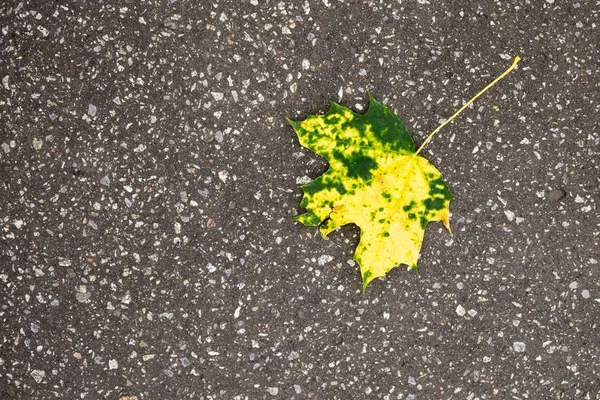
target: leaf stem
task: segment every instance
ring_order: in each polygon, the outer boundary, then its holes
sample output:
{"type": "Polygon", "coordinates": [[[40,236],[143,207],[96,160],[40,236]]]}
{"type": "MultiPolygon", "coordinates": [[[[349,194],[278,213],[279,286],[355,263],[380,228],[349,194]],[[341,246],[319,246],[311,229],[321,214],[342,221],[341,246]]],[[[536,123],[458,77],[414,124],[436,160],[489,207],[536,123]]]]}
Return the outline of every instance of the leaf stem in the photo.
{"type": "Polygon", "coordinates": [[[521,59],[519,56],[516,56],[511,66],[479,92],[450,117],[429,134],[429,135],[416,152],[415,155],[418,155],[425,146],[432,138],[439,131],[447,124],[460,114],[466,108],[471,104],[479,97],[503,78],[515,68],[517,64],[521,59]]]}

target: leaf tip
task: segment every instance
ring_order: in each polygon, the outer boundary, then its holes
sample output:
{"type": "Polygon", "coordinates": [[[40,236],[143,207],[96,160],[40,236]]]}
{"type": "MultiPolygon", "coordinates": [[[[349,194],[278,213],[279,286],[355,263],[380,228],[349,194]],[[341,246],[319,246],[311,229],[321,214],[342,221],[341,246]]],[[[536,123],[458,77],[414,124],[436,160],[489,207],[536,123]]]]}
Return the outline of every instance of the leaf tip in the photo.
{"type": "Polygon", "coordinates": [[[313,226],[317,226],[319,225],[321,221],[319,217],[313,212],[312,211],[308,211],[304,213],[295,217],[294,216],[294,221],[299,222],[306,226],[312,227],[313,226]]]}
{"type": "Polygon", "coordinates": [[[367,270],[362,272],[362,292],[365,293],[368,285],[375,277],[373,275],[371,271],[367,270]]]}
{"type": "Polygon", "coordinates": [[[376,99],[371,91],[368,91],[369,108],[372,104],[377,105],[384,105],[381,103],[376,99]]]}
{"type": "Polygon", "coordinates": [[[441,221],[445,227],[448,231],[451,236],[453,236],[453,233],[451,229],[449,216],[447,213],[442,219],[441,221]]]}
{"type": "Polygon", "coordinates": [[[320,225],[319,230],[323,238],[327,237],[327,235],[333,230],[329,228],[328,228],[325,223],[324,223],[320,225]]]}
{"type": "Polygon", "coordinates": [[[296,128],[299,124],[299,122],[293,120],[288,117],[286,117],[286,122],[294,128],[296,128]]]}
{"type": "Polygon", "coordinates": [[[371,281],[363,278],[362,288],[362,292],[363,294],[367,292],[366,291],[367,287],[370,282],[371,281]]]}

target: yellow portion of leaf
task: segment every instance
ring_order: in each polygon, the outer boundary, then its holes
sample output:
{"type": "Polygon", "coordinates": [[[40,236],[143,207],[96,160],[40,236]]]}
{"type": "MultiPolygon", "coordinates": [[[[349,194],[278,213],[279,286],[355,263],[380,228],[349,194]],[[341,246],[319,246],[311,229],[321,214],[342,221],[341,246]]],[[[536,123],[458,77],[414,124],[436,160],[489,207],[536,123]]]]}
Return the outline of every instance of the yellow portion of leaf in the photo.
{"type": "Polygon", "coordinates": [[[319,226],[323,236],[343,225],[353,223],[359,226],[361,234],[354,258],[360,265],[364,288],[375,278],[385,276],[391,269],[400,264],[405,264],[416,270],[425,227],[431,221],[442,221],[449,231],[449,205],[452,195],[439,171],[424,158],[416,155],[413,141],[402,122],[385,106],[371,97],[369,109],[365,115],[357,114],[346,108],[334,103],[325,115],[311,116],[300,122],[289,121],[298,135],[301,144],[327,159],[330,167],[323,175],[302,186],[304,194],[301,204],[307,211],[295,219],[308,226],[319,226]]]}

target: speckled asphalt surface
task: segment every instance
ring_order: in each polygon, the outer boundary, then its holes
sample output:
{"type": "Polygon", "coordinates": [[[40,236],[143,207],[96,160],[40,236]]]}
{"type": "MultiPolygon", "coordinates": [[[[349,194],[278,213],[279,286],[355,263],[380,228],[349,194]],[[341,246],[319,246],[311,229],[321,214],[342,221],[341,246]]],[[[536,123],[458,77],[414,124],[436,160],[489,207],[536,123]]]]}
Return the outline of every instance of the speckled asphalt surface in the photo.
{"type": "Polygon", "coordinates": [[[0,288],[0,398],[5,399],[591,399],[600,399],[600,163],[599,8],[597,2],[579,0],[448,2],[420,1],[151,1],[106,2],[5,1],[0,8],[0,288]],[[427,134],[508,65],[516,54],[524,58],[518,68],[431,141],[424,154],[443,172],[456,197],[451,205],[453,238],[438,223],[429,225],[420,259],[420,276],[398,268],[362,293],[359,273],[351,261],[358,231],[349,225],[324,240],[316,230],[293,223],[301,195],[298,183],[324,172],[325,162],[301,146],[285,120],[327,110],[330,99],[359,111],[366,107],[368,90],[398,113],[419,144],[427,134]]]}

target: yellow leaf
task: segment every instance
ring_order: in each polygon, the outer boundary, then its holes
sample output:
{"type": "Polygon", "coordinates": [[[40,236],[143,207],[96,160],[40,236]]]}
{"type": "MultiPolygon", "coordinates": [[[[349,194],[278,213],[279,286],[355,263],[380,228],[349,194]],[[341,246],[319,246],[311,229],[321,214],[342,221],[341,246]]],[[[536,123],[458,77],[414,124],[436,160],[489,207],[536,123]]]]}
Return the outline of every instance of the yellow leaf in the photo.
{"type": "Polygon", "coordinates": [[[364,291],[371,280],[384,276],[398,264],[405,264],[417,272],[417,262],[426,226],[430,221],[441,221],[450,233],[449,214],[449,204],[453,197],[440,172],[429,161],[418,155],[432,138],[479,97],[514,69],[521,59],[517,55],[511,66],[481,90],[449,118],[432,131],[416,151],[411,137],[404,125],[393,112],[369,95],[369,109],[363,116],[332,102],[327,114],[309,116],[303,121],[288,121],[297,133],[301,144],[327,159],[330,167],[323,175],[302,186],[304,193],[300,206],[307,210],[295,219],[307,226],[320,226],[320,230],[324,236],[342,225],[353,223],[360,227],[360,241],[353,257],[360,265],[364,291]]]}
{"type": "Polygon", "coordinates": [[[385,276],[391,269],[400,264],[405,264],[416,271],[418,258],[426,225],[432,221],[442,221],[449,231],[449,205],[452,195],[441,174],[430,162],[415,153],[414,143],[405,126],[392,111],[369,95],[370,102],[368,110],[363,116],[333,102],[327,114],[307,117],[304,121],[289,121],[298,135],[301,144],[322,156],[328,161],[330,167],[323,175],[302,186],[304,194],[301,204],[307,211],[295,219],[307,226],[320,226],[320,230],[324,236],[342,225],[354,222],[360,229],[360,239],[354,258],[360,266],[364,289],[375,278],[385,276]]]}

